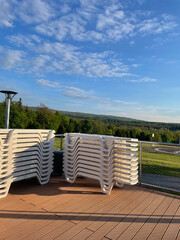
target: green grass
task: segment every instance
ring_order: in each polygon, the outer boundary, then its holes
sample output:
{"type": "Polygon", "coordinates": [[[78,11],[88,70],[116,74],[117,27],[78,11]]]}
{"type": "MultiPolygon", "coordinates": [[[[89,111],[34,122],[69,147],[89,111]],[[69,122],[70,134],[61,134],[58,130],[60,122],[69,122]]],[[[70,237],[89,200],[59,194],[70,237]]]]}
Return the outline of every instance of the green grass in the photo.
{"type": "MultiPolygon", "coordinates": [[[[60,150],[61,144],[61,138],[57,137],[54,139],[54,150],[60,150]]],[[[62,150],[64,148],[64,144],[62,144],[62,150]]]]}
{"type": "Polygon", "coordinates": [[[160,153],[153,153],[145,151],[143,151],[142,154],[142,172],[145,173],[156,174],[170,176],[176,177],[180,177],[180,156],[168,154],[160,153]]]}

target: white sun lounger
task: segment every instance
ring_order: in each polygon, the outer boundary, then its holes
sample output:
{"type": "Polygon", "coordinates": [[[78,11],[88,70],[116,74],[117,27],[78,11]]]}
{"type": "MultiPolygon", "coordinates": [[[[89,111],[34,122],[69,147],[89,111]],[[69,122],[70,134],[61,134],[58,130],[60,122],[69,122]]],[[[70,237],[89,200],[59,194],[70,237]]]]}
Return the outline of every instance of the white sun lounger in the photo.
{"type": "Polygon", "coordinates": [[[78,176],[82,176],[94,179],[97,179],[100,183],[101,189],[103,193],[109,194],[114,184],[115,185],[121,188],[124,184],[128,184],[132,185],[138,183],[138,159],[137,155],[138,147],[138,139],[122,138],[109,136],[95,135],[75,133],[70,133],[65,135],[64,150],[64,169],[65,177],[68,182],[73,183],[78,176]]]}
{"type": "Polygon", "coordinates": [[[5,197],[8,193],[10,186],[12,182],[33,177],[37,178],[40,184],[44,184],[49,181],[50,175],[53,169],[53,157],[54,135],[54,130],[41,130],[37,129],[33,130],[19,129],[0,129],[0,198],[5,197]]]}

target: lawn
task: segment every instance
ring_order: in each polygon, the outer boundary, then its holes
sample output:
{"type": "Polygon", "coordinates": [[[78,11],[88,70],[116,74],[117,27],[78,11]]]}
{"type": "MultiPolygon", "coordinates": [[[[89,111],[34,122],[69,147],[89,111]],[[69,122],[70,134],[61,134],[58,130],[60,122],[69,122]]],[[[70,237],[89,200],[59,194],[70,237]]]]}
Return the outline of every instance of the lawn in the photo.
{"type": "MultiPolygon", "coordinates": [[[[54,150],[60,150],[61,146],[61,138],[57,137],[55,137],[54,144],[54,150]]],[[[64,146],[63,145],[65,144],[62,144],[62,150],[64,146]]]]}
{"type": "Polygon", "coordinates": [[[142,172],[145,173],[156,174],[169,176],[180,177],[180,155],[176,155],[160,153],[157,152],[157,153],[145,151],[143,151],[142,154],[142,172]]]}

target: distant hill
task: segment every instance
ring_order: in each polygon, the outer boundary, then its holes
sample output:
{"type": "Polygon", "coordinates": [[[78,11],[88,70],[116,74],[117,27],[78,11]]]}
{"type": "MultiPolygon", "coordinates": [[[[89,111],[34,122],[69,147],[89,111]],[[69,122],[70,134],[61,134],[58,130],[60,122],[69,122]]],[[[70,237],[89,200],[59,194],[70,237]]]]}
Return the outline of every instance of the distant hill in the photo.
{"type": "Polygon", "coordinates": [[[105,122],[119,122],[117,121],[124,122],[135,122],[135,121],[139,122],[142,120],[137,120],[130,118],[122,117],[107,115],[92,114],[88,113],[75,112],[59,111],[62,114],[67,116],[72,117],[79,119],[84,119],[86,118],[94,120],[99,120],[105,122]]]}
{"type": "MultiPolygon", "coordinates": [[[[121,117],[108,115],[102,115],[87,113],[76,112],[62,111],[58,111],[53,109],[49,109],[53,112],[59,112],[63,115],[65,115],[72,118],[81,119],[88,119],[102,121],[105,123],[109,123],[110,124],[112,123],[117,126],[122,127],[126,127],[130,128],[135,127],[140,127],[138,128],[149,130],[147,129],[160,130],[161,128],[164,130],[166,129],[171,131],[175,131],[180,130],[180,124],[176,123],[172,123],[156,122],[152,122],[134,119],[132,118],[121,117]]],[[[34,107],[28,107],[32,109],[32,110],[36,110],[38,108],[34,107]]]]}

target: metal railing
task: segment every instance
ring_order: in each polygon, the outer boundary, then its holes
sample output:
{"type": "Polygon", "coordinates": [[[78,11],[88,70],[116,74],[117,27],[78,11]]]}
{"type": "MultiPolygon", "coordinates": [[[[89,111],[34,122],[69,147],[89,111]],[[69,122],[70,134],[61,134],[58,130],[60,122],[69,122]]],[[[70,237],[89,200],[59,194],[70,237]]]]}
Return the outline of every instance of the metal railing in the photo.
{"type": "Polygon", "coordinates": [[[180,144],[167,143],[161,142],[139,141],[139,184],[142,186],[146,186],[158,188],[163,190],[167,190],[176,192],[180,193],[180,144]],[[143,148],[143,144],[146,146],[143,148]],[[154,155],[154,161],[152,160],[154,155]],[[161,161],[162,158],[162,163],[161,161]]]}
{"type": "MultiPolygon", "coordinates": [[[[147,186],[156,188],[164,190],[172,191],[180,193],[180,144],[170,143],[159,142],[145,141],[139,141],[139,150],[138,155],[139,153],[139,186],[147,186]],[[174,158],[177,165],[174,164],[172,173],[171,170],[174,158]],[[166,164],[166,167],[162,165],[157,165],[161,163],[162,164],[166,164]],[[168,159],[168,161],[165,160],[168,159]]],[[[63,144],[64,134],[56,134],[55,137],[60,139],[60,150],[63,150],[63,144]]],[[[59,149],[59,142],[58,140],[56,149],[59,149]]]]}

